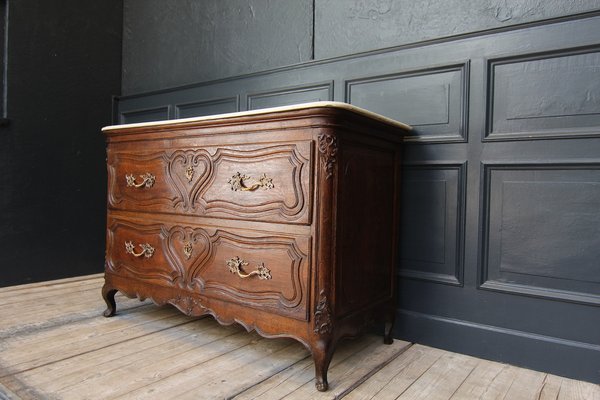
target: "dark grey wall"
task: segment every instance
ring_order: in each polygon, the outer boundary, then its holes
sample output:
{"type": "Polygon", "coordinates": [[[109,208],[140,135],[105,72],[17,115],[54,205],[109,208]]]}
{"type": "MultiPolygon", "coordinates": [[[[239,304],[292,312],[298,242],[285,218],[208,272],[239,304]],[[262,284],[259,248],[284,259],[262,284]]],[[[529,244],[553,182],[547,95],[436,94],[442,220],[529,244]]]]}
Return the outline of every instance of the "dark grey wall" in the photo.
{"type": "Polygon", "coordinates": [[[8,32],[8,89],[7,114],[10,124],[0,129],[0,286],[101,272],[103,267],[105,218],[105,147],[100,127],[111,122],[111,96],[120,92],[122,21],[122,4],[120,0],[21,0],[10,1],[8,32]]]}
{"type": "Polygon", "coordinates": [[[503,27],[594,10],[600,7],[597,0],[455,0],[451,1],[421,0],[316,0],[315,34],[315,55],[317,59],[326,58],[404,44],[503,27]]]}
{"type": "Polygon", "coordinates": [[[241,74],[310,60],[312,56],[312,0],[202,0],[125,0],[124,5],[123,73],[123,93],[127,94],[176,86],[241,74]]]}
{"type": "Polygon", "coordinates": [[[586,12],[600,8],[597,0],[480,0],[462,1],[360,0],[124,0],[123,75],[123,95],[156,90],[255,72],[314,59],[322,59],[461,34],[469,33],[586,12]]]}

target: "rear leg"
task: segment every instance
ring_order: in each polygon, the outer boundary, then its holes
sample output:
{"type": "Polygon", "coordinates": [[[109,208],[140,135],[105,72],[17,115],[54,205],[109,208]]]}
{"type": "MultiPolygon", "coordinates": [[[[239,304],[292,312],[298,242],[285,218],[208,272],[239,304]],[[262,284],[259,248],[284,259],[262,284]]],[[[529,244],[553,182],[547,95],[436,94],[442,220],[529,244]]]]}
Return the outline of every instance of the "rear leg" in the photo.
{"type": "Polygon", "coordinates": [[[384,344],[388,344],[389,345],[393,343],[393,331],[395,320],[395,310],[393,310],[386,313],[386,318],[384,330],[384,344]]]}
{"type": "Polygon", "coordinates": [[[102,289],[102,294],[103,298],[107,305],[107,309],[103,312],[104,317],[110,317],[114,316],[116,312],[116,308],[115,295],[117,290],[105,283],[102,289]]]}

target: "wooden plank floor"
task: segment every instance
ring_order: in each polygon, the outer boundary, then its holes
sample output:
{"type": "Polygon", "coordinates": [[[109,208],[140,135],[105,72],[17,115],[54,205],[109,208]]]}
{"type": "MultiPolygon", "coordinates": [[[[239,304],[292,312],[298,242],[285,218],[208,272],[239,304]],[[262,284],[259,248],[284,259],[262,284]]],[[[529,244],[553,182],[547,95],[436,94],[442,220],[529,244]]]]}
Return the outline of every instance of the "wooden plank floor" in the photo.
{"type": "Polygon", "coordinates": [[[392,346],[383,345],[380,337],[366,335],[359,339],[343,342],[336,352],[329,371],[330,390],[322,394],[314,389],[314,367],[309,353],[296,341],[284,339],[265,339],[238,326],[221,326],[211,318],[189,318],[170,306],[158,307],[151,303],[128,299],[118,295],[118,315],[108,319],[101,316],[104,306],[100,293],[102,276],[90,276],[0,289],[0,399],[350,399],[573,399],[600,400],[600,386],[396,340],[392,346]]]}

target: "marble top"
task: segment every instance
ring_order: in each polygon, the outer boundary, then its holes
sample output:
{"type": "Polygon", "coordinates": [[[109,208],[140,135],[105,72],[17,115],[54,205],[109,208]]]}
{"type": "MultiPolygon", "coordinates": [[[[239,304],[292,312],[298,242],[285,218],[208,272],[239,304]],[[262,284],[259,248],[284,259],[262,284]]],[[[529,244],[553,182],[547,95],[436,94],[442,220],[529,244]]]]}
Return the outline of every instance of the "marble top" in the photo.
{"type": "Polygon", "coordinates": [[[126,124],[106,126],[102,130],[103,132],[131,127],[147,127],[201,121],[205,121],[263,114],[306,109],[328,107],[347,110],[382,122],[397,127],[407,130],[412,130],[411,126],[395,120],[367,110],[347,103],[331,101],[321,101],[285,106],[253,110],[188,118],[126,124]]]}

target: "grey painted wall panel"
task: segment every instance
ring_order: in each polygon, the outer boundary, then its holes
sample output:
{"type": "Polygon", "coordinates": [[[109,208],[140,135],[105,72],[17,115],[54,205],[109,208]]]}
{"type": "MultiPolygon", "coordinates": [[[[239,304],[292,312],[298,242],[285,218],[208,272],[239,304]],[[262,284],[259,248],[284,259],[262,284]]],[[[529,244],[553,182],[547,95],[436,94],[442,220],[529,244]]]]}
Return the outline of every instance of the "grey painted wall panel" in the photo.
{"type": "Polygon", "coordinates": [[[600,270],[598,266],[598,250],[600,246],[600,166],[593,164],[588,167],[562,165],[488,166],[486,176],[487,191],[486,216],[489,220],[485,241],[487,252],[483,267],[484,287],[501,290],[503,286],[509,291],[600,304],[600,270]]]}
{"type": "Polygon", "coordinates": [[[462,284],[462,248],[463,244],[462,229],[464,222],[463,202],[464,192],[464,165],[426,165],[410,165],[405,167],[403,173],[401,207],[401,221],[400,272],[401,276],[451,284],[462,284]]]}
{"type": "Polygon", "coordinates": [[[283,89],[278,89],[271,91],[266,91],[259,93],[248,94],[247,99],[247,109],[250,110],[272,107],[289,105],[301,103],[320,101],[333,100],[332,82],[324,85],[305,86],[283,89]]]}
{"type": "Polygon", "coordinates": [[[401,252],[403,263],[406,270],[406,264],[412,262],[426,263],[431,265],[436,264],[444,265],[446,261],[446,251],[445,247],[446,237],[445,231],[446,219],[447,181],[440,179],[436,180],[414,179],[415,172],[405,171],[405,177],[403,189],[403,207],[402,218],[404,230],[402,234],[403,238],[401,252]]]}
{"type": "Polygon", "coordinates": [[[169,119],[170,105],[160,107],[135,110],[124,112],[120,114],[119,123],[123,124],[134,123],[146,122],[160,120],[169,119]]]}
{"type": "Polygon", "coordinates": [[[124,0],[123,74],[122,93],[128,94],[172,87],[262,70],[309,60],[312,56],[312,0],[280,0],[276,1],[260,0],[124,0]]]}
{"type": "Polygon", "coordinates": [[[466,137],[467,79],[467,66],[463,64],[459,66],[453,66],[417,71],[389,76],[353,80],[346,83],[346,101],[350,103],[407,123],[415,128],[409,139],[419,141],[464,141],[466,137]]]}
{"type": "Polygon", "coordinates": [[[568,15],[600,9],[597,0],[489,0],[443,1],[383,0],[316,0],[315,17],[315,55],[317,59],[326,58],[444,37],[568,15]]]}
{"type": "Polygon", "coordinates": [[[239,98],[235,96],[229,98],[200,101],[190,102],[192,103],[177,104],[175,108],[175,118],[186,118],[200,116],[212,115],[239,111],[239,98]]]}
{"type": "Polygon", "coordinates": [[[597,135],[600,125],[600,53],[596,47],[592,49],[571,54],[542,55],[538,57],[497,62],[492,62],[490,68],[490,118],[488,139],[544,137],[565,137],[581,135],[597,135]]]}

